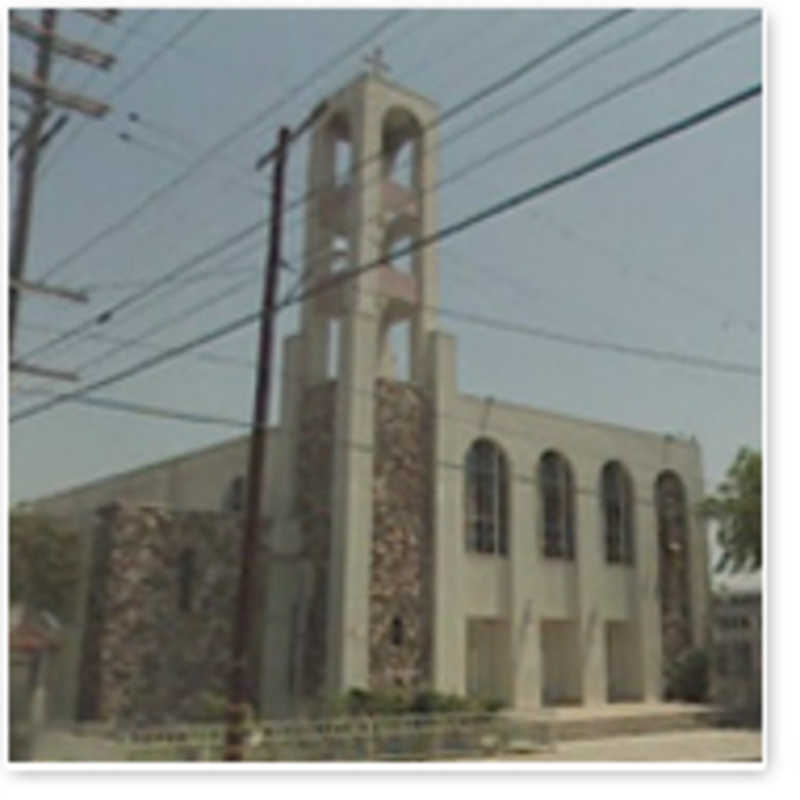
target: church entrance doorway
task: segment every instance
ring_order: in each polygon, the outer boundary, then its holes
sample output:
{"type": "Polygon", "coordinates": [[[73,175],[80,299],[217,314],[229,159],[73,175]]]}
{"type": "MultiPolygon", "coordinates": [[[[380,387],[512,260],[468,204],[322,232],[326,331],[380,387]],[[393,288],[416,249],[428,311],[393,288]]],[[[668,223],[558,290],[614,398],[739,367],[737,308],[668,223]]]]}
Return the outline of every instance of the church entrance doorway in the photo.
{"type": "Polygon", "coordinates": [[[542,620],[541,625],[542,705],[572,704],[581,702],[581,682],[579,632],[577,623],[565,620],[542,620]]]}
{"type": "Polygon", "coordinates": [[[622,701],[639,701],[643,699],[641,676],[641,662],[635,625],[625,622],[610,621],[605,624],[605,640],[607,667],[607,689],[609,702],[622,701]]]}
{"type": "Polygon", "coordinates": [[[469,695],[483,698],[508,702],[510,689],[510,644],[509,627],[506,620],[491,618],[472,618],[467,620],[466,654],[467,658],[467,690],[469,695]]]}

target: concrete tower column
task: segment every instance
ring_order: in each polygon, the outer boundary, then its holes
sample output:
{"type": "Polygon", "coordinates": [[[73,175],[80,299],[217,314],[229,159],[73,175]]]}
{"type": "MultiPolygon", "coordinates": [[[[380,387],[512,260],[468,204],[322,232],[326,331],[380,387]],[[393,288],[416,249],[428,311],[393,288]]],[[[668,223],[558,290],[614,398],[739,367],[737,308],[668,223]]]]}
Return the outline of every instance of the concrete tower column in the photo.
{"type": "Polygon", "coordinates": [[[331,320],[339,324],[339,365],[332,411],[333,435],[331,459],[330,524],[326,618],[326,691],[334,693],[369,684],[370,584],[373,534],[374,430],[374,394],[376,377],[391,377],[391,353],[386,344],[390,327],[409,319],[411,378],[419,384],[427,383],[427,340],[435,322],[432,306],[437,302],[435,247],[413,252],[411,274],[402,271],[387,258],[394,236],[410,237],[413,242],[430,234],[436,219],[434,193],[424,194],[434,183],[435,140],[427,129],[435,116],[434,104],[376,75],[364,75],[328,99],[325,115],[318,123],[312,140],[304,274],[309,285],[331,285],[303,302],[300,333],[303,343],[303,382],[306,387],[327,381],[331,320]],[[393,158],[404,148],[411,150],[414,167],[408,186],[392,178],[393,158]],[[342,140],[350,144],[350,169],[346,175],[337,174],[337,148],[342,140]],[[333,273],[334,247],[347,245],[343,272],[333,273]]]}

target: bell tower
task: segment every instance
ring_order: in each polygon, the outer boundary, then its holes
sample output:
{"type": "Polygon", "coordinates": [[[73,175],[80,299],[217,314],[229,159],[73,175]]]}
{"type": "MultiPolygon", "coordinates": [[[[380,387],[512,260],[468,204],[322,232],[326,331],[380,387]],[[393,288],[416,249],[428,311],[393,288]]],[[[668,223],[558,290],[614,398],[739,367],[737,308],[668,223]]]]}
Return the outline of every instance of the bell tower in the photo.
{"type": "MultiPolygon", "coordinates": [[[[432,233],[437,225],[435,195],[436,109],[432,102],[386,79],[374,58],[370,70],[328,98],[325,112],[315,127],[310,145],[304,274],[306,287],[315,289],[303,300],[299,333],[286,342],[282,421],[287,466],[293,475],[287,496],[293,496],[297,540],[303,542],[312,564],[306,586],[303,671],[304,692],[334,694],[352,687],[374,685],[378,650],[391,625],[396,632],[403,611],[388,607],[382,598],[397,594],[374,577],[394,570],[373,552],[386,527],[378,484],[385,485],[377,453],[385,444],[376,441],[376,426],[387,402],[376,400],[377,393],[421,392],[429,379],[429,334],[434,330],[438,288],[435,247],[414,249],[414,243],[432,233]],[[397,382],[392,341],[404,332],[408,371],[403,382],[397,382]]],[[[413,598],[406,617],[415,617],[413,598]]],[[[420,403],[414,413],[421,419],[420,403]]]]}
{"type": "Polygon", "coordinates": [[[305,273],[308,285],[323,287],[327,279],[352,270],[352,279],[331,280],[331,288],[308,299],[301,312],[309,380],[315,381],[333,377],[332,363],[342,366],[352,346],[348,336],[360,314],[372,317],[376,328],[371,342],[358,345],[374,352],[359,367],[370,373],[391,377],[390,329],[399,324],[409,322],[409,378],[420,383],[426,374],[426,339],[435,322],[431,309],[438,301],[435,248],[412,249],[412,243],[433,232],[436,224],[435,196],[432,190],[435,179],[436,132],[430,127],[437,114],[432,102],[391,83],[375,69],[329,98],[326,113],[314,131],[311,147],[306,232],[305,273]],[[331,333],[338,329],[339,340],[331,333]]]}

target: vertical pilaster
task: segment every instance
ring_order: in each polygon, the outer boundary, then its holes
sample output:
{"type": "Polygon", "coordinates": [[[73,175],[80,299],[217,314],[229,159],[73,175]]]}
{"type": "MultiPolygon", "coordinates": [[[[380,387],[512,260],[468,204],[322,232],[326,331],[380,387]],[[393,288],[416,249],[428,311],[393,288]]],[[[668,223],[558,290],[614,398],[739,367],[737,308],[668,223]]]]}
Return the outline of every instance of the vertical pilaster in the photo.
{"type": "MultiPolygon", "coordinates": [[[[531,710],[540,708],[542,679],[541,649],[539,617],[541,613],[536,601],[538,555],[536,529],[533,523],[538,517],[539,510],[538,493],[534,492],[529,482],[511,479],[510,483],[511,497],[512,521],[510,551],[511,587],[510,620],[511,652],[511,701],[514,709],[531,710]]],[[[516,465],[516,469],[523,471],[530,468],[530,464],[522,463],[516,465]]]]}
{"type": "MultiPolygon", "coordinates": [[[[318,126],[313,133],[309,169],[309,196],[305,238],[305,260],[303,270],[307,285],[313,285],[327,276],[330,269],[330,256],[328,252],[332,246],[332,235],[325,223],[325,212],[334,178],[335,147],[333,137],[327,126],[323,124],[318,126]]],[[[317,310],[318,300],[312,298],[301,305],[301,327],[304,349],[304,368],[309,384],[317,383],[327,378],[329,335],[328,319],[317,310]]]]}
{"type": "MultiPolygon", "coordinates": [[[[340,331],[340,370],[336,395],[330,601],[329,642],[329,679],[334,692],[369,685],[369,586],[373,521],[374,393],[378,323],[375,311],[374,273],[367,271],[355,277],[347,299],[340,331]]],[[[370,263],[378,257],[377,238],[372,229],[371,210],[379,207],[381,183],[378,179],[380,162],[367,157],[381,149],[380,118],[371,97],[372,87],[368,84],[351,96],[350,117],[354,160],[360,167],[353,178],[350,239],[353,266],[370,263]]]]}
{"type": "MultiPolygon", "coordinates": [[[[423,382],[429,370],[430,355],[428,349],[431,340],[429,335],[436,327],[436,307],[439,303],[438,266],[438,246],[422,247],[416,254],[416,273],[419,291],[419,306],[415,309],[411,322],[411,381],[423,382]]],[[[438,128],[434,127],[425,131],[421,138],[416,169],[418,183],[420,187],[420,211],[419,236],[429,235],[438,229],[438,192],[432,190],[437,178],[438,128]]]]}
{"type": "Polygon", "coordinates": [[[656,703],[662,699],[662,658],[661,603],[659,587],[659,550],[657,513],[653,504],[655,476],[650,476],[647,482],[635,486],[634,495],[637,500],[634,554],[635,566],[636,595],[634,605],[634,621],[637,631],[638,656],[641,665],[643,701],[656,703]]]}
{"type": "Polygon", "coordinates": [[[455,340],[450,336],[434,333],[429,338],[433,417],[433,458],[434,492],[432,507],[434,538],[433,569],[433,687],[440,692],[463,694],[466,690],[466,621],[463,614],[461,571],[464,557],[463,476],[460,471],[444,466],[449,463],[458,463],[463,457],[452,427],[446,424],[447,417],[453,413],[452,405],[456,396],[456,363],[455,340]]]}
{"type": "MultiPolygon", "coordinates": [[[[607,677],[605,624],[598,601],[602,597],[604,569],[604,554],[596,492],[576,491],[576,567],[578,582],[578,648],[581,676],[583,705],[599,705],[607,702],[607,677]]],[[[598,470],[588,471],[584,474],[575,474],[576,489],[594,486],[598,470]]]]}

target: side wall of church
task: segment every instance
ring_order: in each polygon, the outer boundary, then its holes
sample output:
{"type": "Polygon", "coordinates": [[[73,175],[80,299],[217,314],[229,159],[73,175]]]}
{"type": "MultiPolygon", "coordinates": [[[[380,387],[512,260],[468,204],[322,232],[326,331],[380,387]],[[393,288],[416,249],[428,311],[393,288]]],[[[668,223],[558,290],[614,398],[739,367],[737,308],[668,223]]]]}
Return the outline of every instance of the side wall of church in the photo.
{"type": "Polygon", "coordinates": [[[369,603],[369,646],[370,686],[375,689],[428,685],[431,678],[432,592],[431,469],[430,403],[424,391],[412,384],[378,379],[375,388],[375,434],[372,551],[369,603]]]}
{"type": "Polygon", "coordinates": [[[155,723],[171,719],[198,719],[206,706],[205,694],[221,699],[227,691],[234,602],[239,573],[241,526],[235,515],[204,512],[177,512],[154,508],[115,505],[103,510],[96,531],[80,675],[78,718],[155,723]]]}
{"type": "MultiPolygon", "coordinates": [[[[36,500],[29,505],[34,511],[83,524],[92,517],[98,508],[117,502],[133,505],[160,505],[167,508],[202,511],[222,511],[229,502],[232,483],[246,474],[248,459],[249,437],[239,437],[174,458],[158,462],[36,500]]],[[[272,509],[276,500],[276,483],[269,478],[278,472],[279,454],[283,437],[281,427],[269,427],[269,447],[265,471],[264,485],[267,509],[272,509]]]]}

